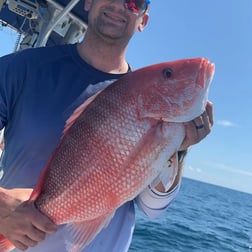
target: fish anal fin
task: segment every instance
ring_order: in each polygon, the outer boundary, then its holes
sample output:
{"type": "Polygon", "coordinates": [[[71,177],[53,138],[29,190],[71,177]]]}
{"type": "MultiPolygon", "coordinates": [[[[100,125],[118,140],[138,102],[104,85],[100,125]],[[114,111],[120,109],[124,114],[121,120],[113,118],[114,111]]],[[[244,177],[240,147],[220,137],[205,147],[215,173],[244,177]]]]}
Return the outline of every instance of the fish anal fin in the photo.
{"type": "Polygon", "coordinates": [[[0,252],[8,252],[14,249],[14,245],[7,239],[2,235],[0,233],[0,252]]]}
{"type": "Polygon", "coordinates": [[[81,222],[76,222],[69,224],[67,224],[66,229],[66,234],[64,238],[65,240],[66,248],[67,252],[77,252],[82,248],[86,247],[96,236],[103,228],[107,227],[111,220],[114,215],[114,213],[105,216],[101,216],[95,219],[87,221],[81,222]]]}

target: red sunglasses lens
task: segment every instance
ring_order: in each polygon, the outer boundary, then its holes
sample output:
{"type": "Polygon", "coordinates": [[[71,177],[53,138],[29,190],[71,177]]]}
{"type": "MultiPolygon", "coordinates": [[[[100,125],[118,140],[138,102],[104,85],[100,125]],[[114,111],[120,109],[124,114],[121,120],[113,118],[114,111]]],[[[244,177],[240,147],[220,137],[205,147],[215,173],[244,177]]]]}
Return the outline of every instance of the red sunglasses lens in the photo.
{"type": "Polygon", "coordinates": [[[145,11],[146,7],[146,0],[125,0],[125,4],[126,8],[135,13],[140,13],[144,11],[145,11]]]}

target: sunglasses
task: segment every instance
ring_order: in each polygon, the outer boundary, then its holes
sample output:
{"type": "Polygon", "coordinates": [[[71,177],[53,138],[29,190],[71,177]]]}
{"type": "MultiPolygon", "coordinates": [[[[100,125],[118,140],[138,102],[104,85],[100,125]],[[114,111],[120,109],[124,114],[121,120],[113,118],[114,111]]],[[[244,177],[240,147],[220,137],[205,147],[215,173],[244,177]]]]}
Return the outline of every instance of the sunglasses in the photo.
{"type": "Polygon", "coordinates": [[[146,11],[149,4],[150,4],[150,0],[124,0],[124,5],[126,9],[127,9],[133,13],[137,15],[141,15],[142,14],[146,11]]]}

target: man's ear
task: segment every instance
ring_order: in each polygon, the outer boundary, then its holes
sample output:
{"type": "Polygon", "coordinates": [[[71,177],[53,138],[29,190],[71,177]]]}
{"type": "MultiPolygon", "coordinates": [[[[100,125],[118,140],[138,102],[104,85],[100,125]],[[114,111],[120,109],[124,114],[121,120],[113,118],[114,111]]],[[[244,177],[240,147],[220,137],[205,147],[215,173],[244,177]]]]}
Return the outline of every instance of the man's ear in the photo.
{"type": "Polygon", "coordinates": [[[85,11],[89,11],[92,1],[93,0],[85,0],[84,7],[85,11]]]}
{"type": "Polygon", "coordinates": [[[149,19],[149,14],[147,13],[145,13],[142,18],[142,21],[138,27],[138,31],[141,31],[139,32],[143,31],[143,30],[147,24],[149,19]]]}

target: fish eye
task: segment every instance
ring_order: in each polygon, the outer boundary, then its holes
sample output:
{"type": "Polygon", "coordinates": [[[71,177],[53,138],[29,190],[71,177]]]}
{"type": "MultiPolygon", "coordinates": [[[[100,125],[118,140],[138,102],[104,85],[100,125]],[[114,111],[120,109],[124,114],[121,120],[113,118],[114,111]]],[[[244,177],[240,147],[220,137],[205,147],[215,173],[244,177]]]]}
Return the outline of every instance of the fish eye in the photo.
{"type": "Polygon", "coordinates": [[[173,74],[173,72],[171,68],[167,68],[163,70],[163,73],[166,78],[171,78],[173,74]]]}

